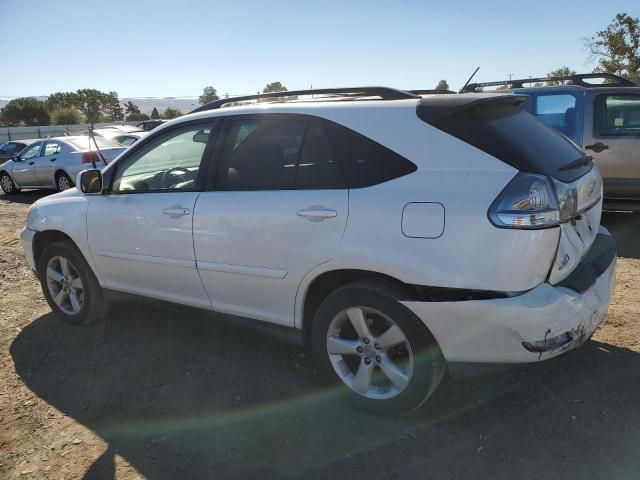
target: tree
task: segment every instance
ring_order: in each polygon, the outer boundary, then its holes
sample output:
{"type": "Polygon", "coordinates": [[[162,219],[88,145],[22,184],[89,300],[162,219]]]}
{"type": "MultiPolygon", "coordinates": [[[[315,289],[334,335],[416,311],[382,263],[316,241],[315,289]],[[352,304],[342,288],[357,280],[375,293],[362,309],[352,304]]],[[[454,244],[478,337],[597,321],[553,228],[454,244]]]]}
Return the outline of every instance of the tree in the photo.
{"type": "Polygon", "coordinates": [[[50,117],[46,102],[37,99],[32,97],[24,97],[11,100],[0,112],[1,121],[8,125],[18,125],[23,124],[31,126],[45,126],[50,124],[50,117]]]}
{"type": "Polygon", "coordinates": [[[132,113],[126,117],[126,121],[141,121],[150,120],[149,116],[143,113],[139,112],[135,112],[133,113],[132,113]]]}
{"type": "Polygon", "coordinates": [[[55,125],[74,125],[83,123],[81,114],[75,108],[71,107],[61,107],[51,112],[51,123],[55,125]]]}
{"type": "Polygon", "coordinates": [[[163,118],[166,119],[171,119],[176,118],[183,115],[181,111],[180,110],[169,107],[167,107],[164,112],[163,114],[163,118]]]}
{"type": "Polygon", "coordinates": [[[156,107],[154,107],[151,114],[151,119],[160,119],[160,116],[158,111],[156,107]]]}
{"type": "MultiPolygon", "coordinates": [[[[578,72],[572,70],[568,66],[563,66],[559,68],[548,73],[548,77],[564,77],[574,75],[578,72]]],[[[557,85],[563,85],[568,83],[570,81],[566,80],[567,81],[550,81],[545,84],[550,86],[557,85]]]]}
{"type": "Polygon", "coordinates": [[[75,108],[78,102],[77,101],[76,94],[73,92],[58,92],[50,95],[47,100],[48,107],[50,112],[52,112],[62,108],[75,108]]]}
{"type": "Polygon", "coordinates": [[[589,61],[598,61],[594,72],[603,72],[616,74],[640,84],[640,19],[631,17],[625,13],[619,13],[605,30],[598,31],[595,35],[585,40],[587,47],[590,52],[589,61]]]}
{"type": "Polygon", "coordinates": [[[219,96],[217,95],[217,91],[214,87],[210,86],[208,86],[203,89],[203,93],[199,98],[199,103],[204,105],[205,104],[212,102],[219,99],[219,96]]]}
{"type": "Polygon", "coordinates": [[[435,88],[435,90],[448,90],[450,89],[448,84],[446,80],[443,79],[439,81],[435,88]]]}
{"type": "Polygon", "coordinates": [[[113,91],[108,94],[110,98],[107,108],[107,114],[110,118],[111,121],[120,121],[124,120],[124,114],[118,98],[117,92],[113,91]]]}
{"type": "Polygon", "coordinates": [[[113,92],[109,93],[105,93],[94,89],[81,89],[76,92],[76,107],[85,115],[87,122],[92,124],[97,122],[99,119],[101,114],[111,115],[111,110],[113,106],[114,100],[113,92]]]}
{"type": "Polygon", "coordinates": [[[125,111],[127,116],[131,115],[132,114],[136,114],[140,113],[139,107],[129,100],[125,105],[125,111]]]}
{"type": "Polygon", "coordinates": [[[264,88],[262,93],[266,93],[279,92],[287,91],[287,88],[279,82],[273,82],[268,84],[264,87],[264,88]]]}

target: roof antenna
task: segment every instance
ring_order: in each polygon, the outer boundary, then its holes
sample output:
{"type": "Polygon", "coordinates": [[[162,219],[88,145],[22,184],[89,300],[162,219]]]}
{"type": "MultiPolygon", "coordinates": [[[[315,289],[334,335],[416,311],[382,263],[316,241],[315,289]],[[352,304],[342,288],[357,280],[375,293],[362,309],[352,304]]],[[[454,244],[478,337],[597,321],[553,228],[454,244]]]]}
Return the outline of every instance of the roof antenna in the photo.
{"type": "Polygon", "coordinates": [[[476,74],[480,68],[479,65],[469,78],[462,88],[457,92],[459,93],[463,93],[465,89],[469,84],[476,74]]]}

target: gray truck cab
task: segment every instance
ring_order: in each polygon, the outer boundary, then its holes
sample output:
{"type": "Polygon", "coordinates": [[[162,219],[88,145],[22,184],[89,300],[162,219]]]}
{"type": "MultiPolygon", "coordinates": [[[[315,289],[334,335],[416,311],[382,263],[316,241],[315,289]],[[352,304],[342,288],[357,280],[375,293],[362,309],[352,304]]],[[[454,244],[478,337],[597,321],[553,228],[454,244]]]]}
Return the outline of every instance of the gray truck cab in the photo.
{"type": "Polygon", "coordinates": [[[469,85],[465,91],[477,91],[488,86],[506,86],[511,93],[527,95],[526,109],[546,124],[555,128],[571,139],[597,162],[604,180],[604,196],[608,200],[640,201],[640,87],[626,79],[611,74],[584,74],[565,77],[537,78],[504,82],[492,82],[469,85]],[[589,80],[599,80],[603,83],[593,83],[589,80]],[[524,86],[532,83],[531,87],[524,86]]]}

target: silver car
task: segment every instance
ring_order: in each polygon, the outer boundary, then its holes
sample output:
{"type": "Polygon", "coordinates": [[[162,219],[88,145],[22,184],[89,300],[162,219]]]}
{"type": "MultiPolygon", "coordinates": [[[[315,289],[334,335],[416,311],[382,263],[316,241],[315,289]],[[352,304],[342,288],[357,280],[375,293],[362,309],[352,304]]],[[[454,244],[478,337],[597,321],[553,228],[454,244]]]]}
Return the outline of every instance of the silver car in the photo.
{"type": "MultiPolygon", "coordinates": [[[[30,144],[17,155],[0,165],[0,186],[6,194],[18,193],[20,189],[27,188],[66,190],[74,185],[74,180],[79,172],[92,166],[94,161],[98,168],[102,163],[96,152],[95,144],[91,141],[91,149],[89,143],[89,136],[70,136],[40,140],[30,144]]],[[[119,155],[125,148],[121,145],[111,140],[101,137],[95,137],[99,149],[107,163],[119,155]]]]}

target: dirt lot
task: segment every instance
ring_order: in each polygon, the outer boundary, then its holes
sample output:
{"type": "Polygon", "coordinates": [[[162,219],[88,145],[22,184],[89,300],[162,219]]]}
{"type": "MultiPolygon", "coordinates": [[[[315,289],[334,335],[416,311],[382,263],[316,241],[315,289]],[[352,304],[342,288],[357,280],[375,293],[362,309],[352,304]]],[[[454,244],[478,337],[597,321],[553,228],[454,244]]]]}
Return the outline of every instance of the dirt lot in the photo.
{"type": "Polygon", "coordinates": [[[314,382],[313,365],[300,349],[250,331],[196,315],[130,303],[116,307],[107,323],[88,328],[74,328],[55,322],[22,255],[18,238],[29,204],[41,195],[30,193],[0,199],[0,478],[284,478],[513,478],[640,479],[640,215],[606,214],[604,224],[614,232],[619,244],[617,290],[605,322],[588,345],[552,362],[475,379],[453,381],[439,391],[431,402],[413,414],[379,419],[348,409],[330,389],[314,382]]]}

